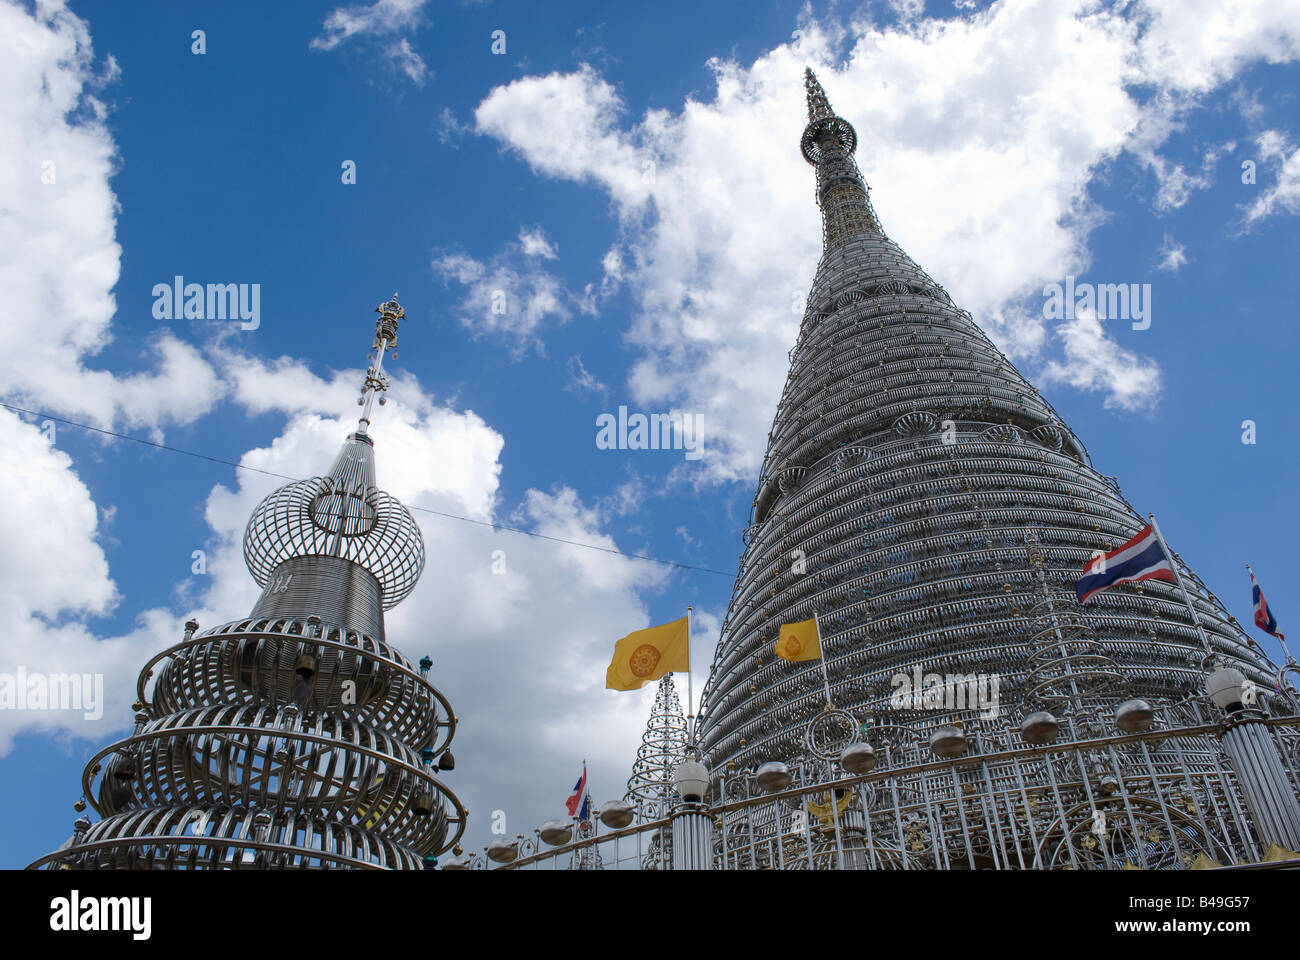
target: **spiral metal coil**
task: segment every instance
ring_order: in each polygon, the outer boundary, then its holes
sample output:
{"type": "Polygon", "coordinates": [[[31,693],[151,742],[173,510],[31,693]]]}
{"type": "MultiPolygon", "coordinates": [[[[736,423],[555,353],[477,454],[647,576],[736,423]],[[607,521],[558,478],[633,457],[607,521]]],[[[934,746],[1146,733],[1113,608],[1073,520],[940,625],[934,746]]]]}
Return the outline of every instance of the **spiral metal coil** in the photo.
{"type": "MultiPolygon", "coordinates": [[[[369,571],[379,584],[385,610],[407,597],[422,573],[426,552],[420,530],[408,509],[396,499],[373,486],[373,465],[367,470],[345,454],[339,459],[349,461],[329,475],[287,484],[263,500],[250,519],[244,538],[244,555],[248,567],[258,585],[265,587],[281,564],[292,557],[339,556],[369,571]]],[[[351,439],[348,446],[362,447],[355,459],[367,464],[368,440],[351,439]]]]}

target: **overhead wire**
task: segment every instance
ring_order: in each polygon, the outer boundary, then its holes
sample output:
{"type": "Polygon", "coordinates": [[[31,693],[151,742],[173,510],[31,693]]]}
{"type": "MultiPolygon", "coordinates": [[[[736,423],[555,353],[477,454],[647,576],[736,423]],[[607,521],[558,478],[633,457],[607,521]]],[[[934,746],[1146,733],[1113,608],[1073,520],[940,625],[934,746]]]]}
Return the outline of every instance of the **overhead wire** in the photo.
{"type": "MultiPolygon", "coordinates": [[[[657,563],[683,570],[727,576],[734,576],[726,571],[640,554],[630,553],[613,548],[544,534],[492,521],[480,520],[416,505],[406,505],[413,511],[492,528],[494,532],[502,530],[534,538],[602,552],[627,558],[657,563]]],[[[0,400],[0,407],[24,414],[154,448],[291,482],[295,482],[302,479],[255,467],[234,461],[111,430],[26,408],[0,400]]]]}

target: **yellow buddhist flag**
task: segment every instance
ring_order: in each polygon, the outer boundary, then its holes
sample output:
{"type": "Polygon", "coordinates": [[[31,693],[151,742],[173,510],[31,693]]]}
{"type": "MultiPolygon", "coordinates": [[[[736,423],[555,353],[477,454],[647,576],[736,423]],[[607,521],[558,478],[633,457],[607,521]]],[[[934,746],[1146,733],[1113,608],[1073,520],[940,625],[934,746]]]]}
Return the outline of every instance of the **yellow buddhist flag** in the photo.
{"type": "Polygon", "coordinates": [[[689,617],[684,617],[669,623],[634,632],[618,641],[606,677],[606,688],[617,690],[636,690],[670,672],[689,672],[689,617]]]}
{"type": "Polygon", "coordinates": [[[814,660],[821,657],[819,634],[817,619],[815,618],[792,624],[783,624],[774,647],[775,654],[785,660],[794,662],[814,660]]]}

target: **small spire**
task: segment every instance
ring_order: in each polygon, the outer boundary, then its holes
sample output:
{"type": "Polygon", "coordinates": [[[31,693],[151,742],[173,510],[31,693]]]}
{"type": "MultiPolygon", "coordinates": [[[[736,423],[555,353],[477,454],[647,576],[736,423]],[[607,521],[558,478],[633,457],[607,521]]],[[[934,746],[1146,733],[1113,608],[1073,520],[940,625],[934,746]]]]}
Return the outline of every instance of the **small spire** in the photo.
{"type": "Polygon", "coordinates": [[[869,201],[866,185],[852,157],[857,147],[857,135],[852,125],[833,111],[824,90],[811,68],[805,68],[805,76],[809,121],[801,136],[799,148],[806,161],[817,168],[818,204],[822,211],[824,249],[841,240],[866,233],[881,234],[881,228],[869,201]]]}
{"type": "Polygon", "coordinates": [[[807,99],[809,119],[810,123],[818,120],[835,116],[834,112],[829,103],[826,93],[811,68],[805,67],[805,84],[807,99]]]}
{"type": "MultiPolygon", "coordinates": [[[[366,437],[375,396],[388,390],[388,380],[382,369],[385,352],[393,347],[393,359],[397,358],[396,345],[399,322],[404,318],[404,310],[398,302],[396,291],[390,300],[378,306],[376,310],[381,316],[376,322],[375,340],[372,345],[374,352],[374,362],[368,367],[358,403],[363,409],[356,432],[362,437],[366,437]]],[[[382,407],[387,400],[380,395],[379,402],[382,407]]]]}

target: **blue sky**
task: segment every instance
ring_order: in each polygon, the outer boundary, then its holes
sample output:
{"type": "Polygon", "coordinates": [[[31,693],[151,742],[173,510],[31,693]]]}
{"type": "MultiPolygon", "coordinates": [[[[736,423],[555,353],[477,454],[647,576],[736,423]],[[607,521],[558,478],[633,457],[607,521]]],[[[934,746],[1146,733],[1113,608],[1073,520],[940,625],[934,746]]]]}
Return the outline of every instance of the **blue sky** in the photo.
{"type": "MultiPolygon", "coordinates": [[[[390,402],[374,419],[380,484],[411,505],[480,521],[479,525],[418,512],[431,559],[420,588],[389,615],[389,638],[413,660],[426,653],[462,721],[450,784],[471,807],[470,847],[487,843],[491,811],[504,810],[513,834],[557,815],[585,757],[597,801],[622,794],[652,697],[604,691],[604,666],[617,637],[695,606],[697,692],[724,614],[758,466],[821,241],[811,172],[798,155],[804,63],[816,67],[833,104],[859,131],[858,159],[886,230],[967,308],[1057,408],[1138,510],[1155,510],[1167,538],[1243,623],[1251,620],[1245,562],[1252,562],[1285,630],[1294,623],[1295,314],[1300,202],[1300,13],[1294,5],[1135,3],[656,4],[653,11],[573,4],[387,2],[354,4],[0,3],[3,207],[4,401],[293,477],[324,470],[351,423],[376,304],[397,290],[406,309],[390,402]],[[1085,283],[1151,283],[1151,326],[1044,319],[1042,287],[1070,275],[1085,283]],[[596,449],[596,416],[618,409],[700,415],[708,455],[596,449]],[[260,283],[260,324],[155,319],[153,287],[180,274],[193,283],[260,283]],[[725,572],[685,571],[491,529],[490,522],[725,572]],[[1255,421],[1256,443],[1242,444],[1243,420],[1255,421]]],[[[245,615],[257,592],[238,555],[244,520],[277,480],[103,436],[1,412],[9,510],[0,544],[7,628],[0,669],[103,671],[110,701],[103,720],[0,710],[0,771],[13,788],[0,802],[0,865],[18,867],[68,836],[84,759],[129,725],[136,670],[194,614],[205,627],[245,615]]]]}

